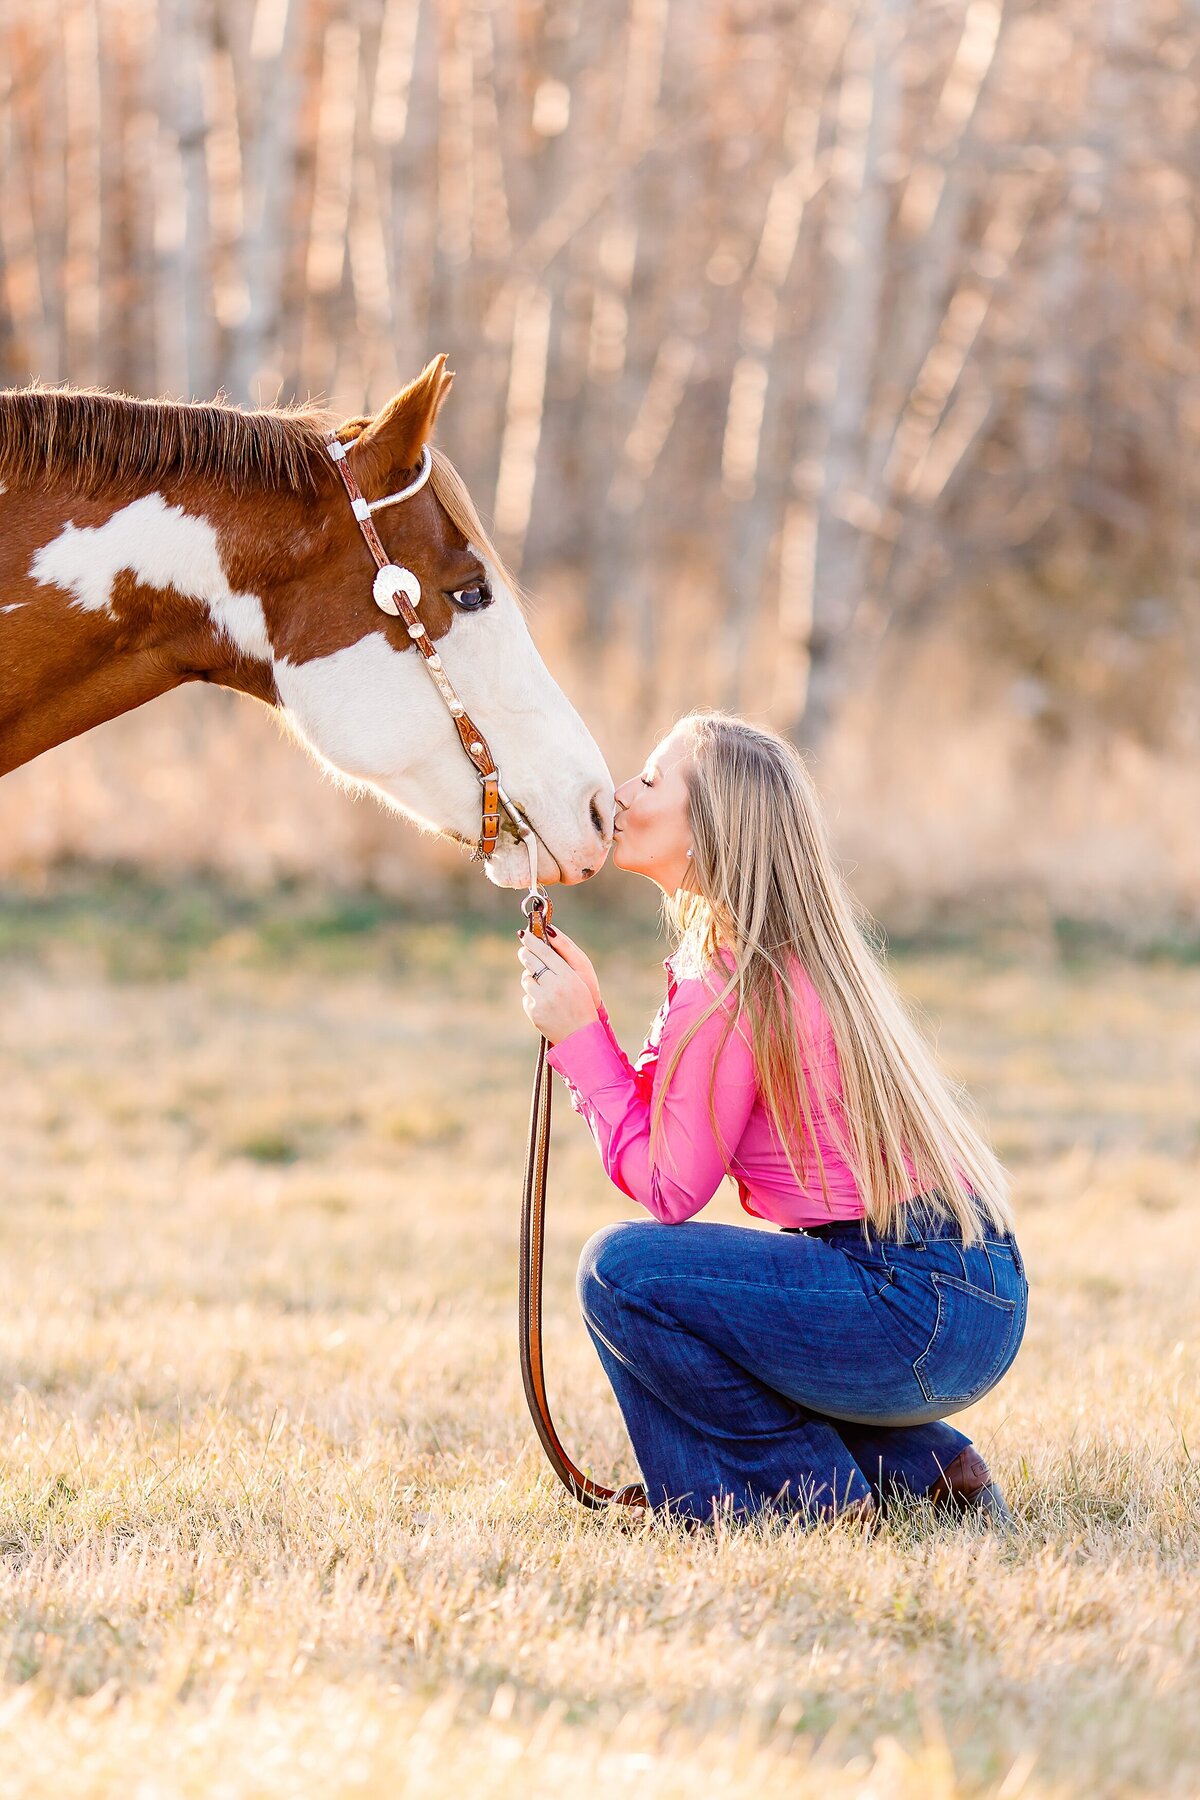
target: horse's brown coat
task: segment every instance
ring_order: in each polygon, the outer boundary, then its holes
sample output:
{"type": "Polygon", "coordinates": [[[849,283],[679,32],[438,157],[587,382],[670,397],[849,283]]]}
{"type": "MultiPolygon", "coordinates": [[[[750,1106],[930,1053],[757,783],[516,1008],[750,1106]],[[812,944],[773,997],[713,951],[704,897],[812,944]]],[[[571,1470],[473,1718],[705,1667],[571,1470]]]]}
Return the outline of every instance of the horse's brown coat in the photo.
{"type": "MultiPolygon", "coordinates": [[[[352,645],[368,633],[385,631],[398,653],[412,650],[402,625],[379,612],[372,599],[370,561],[322,442],[327,423],[315,412],[245,413],[231,407],[178,405],[83,392],[30,390],[0,395],[0,602],[0,729],[0,774],[59,743],[188,681],[212,681],[274,705],[278,698],[271,664],[239,651],[215,626],[203,602],[168,588],[147,587],[128,569],[116,577],[108,612],[85,612],[68,592],[32,578],[33,558],[68,525],[96,527],[148,492],[213,524],[230,587],[260,597],[274,657],[302,663],[352,645]]],[[[377,523],[389,555],[415,571],[423,586],[422,618],[435,641],[449,632],[456,614],[446,595],[480,577],[484,570],[470,544],[491,551],[461,483],[445,458],[436,452],[433,479],[412,501],[378,514],[377,523]]],[[[370,421],[347,421],[339,436],[359,436],[350,458],[360,488],[370,499],[396,489],[417,465],[451,381],[442,356],[370,421]]]]}

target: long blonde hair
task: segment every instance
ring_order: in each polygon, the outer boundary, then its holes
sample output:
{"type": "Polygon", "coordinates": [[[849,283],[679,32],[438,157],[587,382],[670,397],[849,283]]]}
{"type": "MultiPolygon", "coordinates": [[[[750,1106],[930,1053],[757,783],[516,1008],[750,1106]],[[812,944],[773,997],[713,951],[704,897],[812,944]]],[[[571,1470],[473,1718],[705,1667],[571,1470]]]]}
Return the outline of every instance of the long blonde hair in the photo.
{"type": "Polygon", "coordinates": [[[866,1223],[876,1235],[902,1234],[910,1202],[920,1194],[927,1209],[956,1218],[966,1243],[978,1239],[986,1227],[1006,1232],[1012,1225],[1007,1176],[972,1119],[970,1099],[943,1075],[868,936],[867,921],[842,879],[829,846],[816,790],[801,754],[787,740],[726,713],[698,710],[675,728],[685,739],[684,775],[693,852],[688,886],[664,900],[664,912],[687,964],[708,972],[715,999],[682,1039],[667,1065],[652,1115],[652,1147],[657,1143],[666,1091],[691,1036],[722,1006],[727,1012],[726,1038],[736,1028],[750,1037],[759,1090],[799,1183],[828,1187],[813,1124],[821,1115],[854,1173],[865,1203],[866,1223]],[[827,1091],[819,1045],[807,1043],[793,988],[796,960],[808,976],[830,1022],[842,1095],[827,1091]]]}

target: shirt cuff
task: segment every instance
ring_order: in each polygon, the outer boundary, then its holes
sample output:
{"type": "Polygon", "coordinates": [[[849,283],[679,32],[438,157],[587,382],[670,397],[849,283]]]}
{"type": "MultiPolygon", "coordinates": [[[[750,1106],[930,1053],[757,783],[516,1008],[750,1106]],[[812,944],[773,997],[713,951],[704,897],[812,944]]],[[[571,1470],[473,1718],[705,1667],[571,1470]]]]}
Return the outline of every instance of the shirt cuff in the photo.
{"type": "Polygon", "coordinates": [[[605,1087],[630,1084],[630,1072],[614,1042],[598,1017],[589,1024],[574,1031],[549,1050],[547,1058],[549,1064],[582,1094],[587,1095],[605,1087]]]}

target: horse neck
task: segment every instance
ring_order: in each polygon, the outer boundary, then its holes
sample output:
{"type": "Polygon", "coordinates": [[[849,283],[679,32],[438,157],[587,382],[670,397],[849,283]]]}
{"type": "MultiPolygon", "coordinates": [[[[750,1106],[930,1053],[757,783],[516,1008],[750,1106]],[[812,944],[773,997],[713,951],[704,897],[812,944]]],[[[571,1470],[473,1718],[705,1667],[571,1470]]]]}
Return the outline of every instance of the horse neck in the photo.
{"type": "Polygon", "coordinates": [[[179,483],[167,493],[110,496],[20,492],[0,495],[0,774],[89,729],[194,679],[212,681],[276,700],[261,602],[255,592],[235,590],[226,572],[229,549],[257,532],[256,559],[264,560],[264,521],[271,511],[259,503],[256,516],[216,489],[179,483]]]}

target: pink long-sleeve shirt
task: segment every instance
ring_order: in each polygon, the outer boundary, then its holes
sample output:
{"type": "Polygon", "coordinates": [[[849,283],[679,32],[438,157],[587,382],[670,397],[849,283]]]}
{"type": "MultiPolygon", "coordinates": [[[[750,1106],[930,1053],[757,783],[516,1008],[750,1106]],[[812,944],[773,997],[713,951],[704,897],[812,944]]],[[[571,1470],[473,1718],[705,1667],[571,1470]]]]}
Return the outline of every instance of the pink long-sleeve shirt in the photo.
{"type": "Polygon", "coordinates": [[[808,1226],[864,1216],[860,1188],[841,1148],[833,1121],[819,1106],[822,1087],[835,1111],[842,1092],[836,1050],[827,1016],[809,978],[797,968],[793,986],[807,1056],[818,1061],[821,1080],[811,1086],[814,1136],[824,1164],[827,1199],[810,1144],[795,1159],[807,1176],[803,1187],[795,1179],[778,1135],[758,1092],[748,1031],[737,1024],[722,1048],[727,1012],[723,1006],[700,1029],[685,1050],[667,1090],[655,1159],[650,1158],[651,1116],[657,1093],[679,1042],[721,990],[703,976],[677,977],[673,958],[666,959],[667,993],[635,1065],[623,1053],[602,1007],[599,1019],[562,1039],[549,1053],[549,1063],[567,1081],[574,1109],[587,1120],[609,1177],[619,1189],[665,1223],[681,1223],[707,1205],[727,1173],[735,1180],[742,1205],[750,1214],[787,1226],[808,1226]],[[714,1062],[716,1131],[714,1135],[709,1099],[714,1062]]]}

